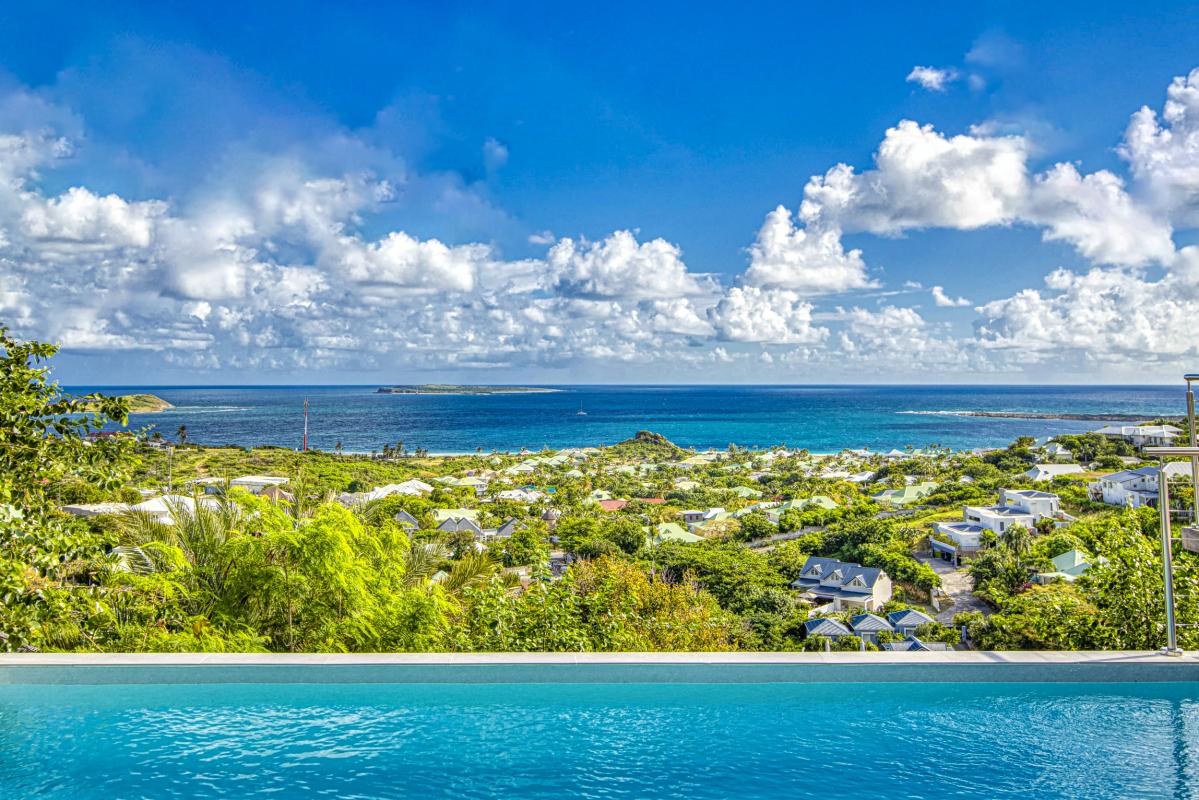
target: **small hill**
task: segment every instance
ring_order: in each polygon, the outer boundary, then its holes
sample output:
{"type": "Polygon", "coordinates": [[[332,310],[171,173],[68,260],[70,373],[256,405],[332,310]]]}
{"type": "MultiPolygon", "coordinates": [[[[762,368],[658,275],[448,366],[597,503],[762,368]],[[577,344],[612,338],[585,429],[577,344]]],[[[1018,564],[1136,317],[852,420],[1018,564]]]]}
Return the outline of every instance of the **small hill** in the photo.
{"type": "Polygon", "coordinates": [[[134,394],[121,396],[127,401],[130,413],[154,413],[163,411],[174,407],[172,404],[152,394],[134,394]]]}
{"type": "Polygon", "coordinates": [[[688,452],[668,440],[665,436],[645,430],[640,430],[631,438],[605,449],[609,454],[619,456],[651,461],[665,461],[685,457],[688,452]]]}

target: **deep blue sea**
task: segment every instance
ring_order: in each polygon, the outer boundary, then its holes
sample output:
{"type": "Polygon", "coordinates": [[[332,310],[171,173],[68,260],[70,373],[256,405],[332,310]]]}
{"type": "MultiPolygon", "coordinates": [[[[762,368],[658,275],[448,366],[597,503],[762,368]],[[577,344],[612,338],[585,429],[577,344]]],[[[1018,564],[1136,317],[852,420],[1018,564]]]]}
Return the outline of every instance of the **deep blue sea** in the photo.
{"type": "Polygon", "coordinates": [[[661,433],[682,446],[723,448],[732,443],[751,448],[784,444],[826,453],[849,447],[886,448],[937,444],[958,449],[1004,445],[1020,435],[1040,436],[1097,429],[1104,422],[982,418],[930,412],[989,411],[1182,415],[1186,407],[1183,387],[776,386],[574,386],[555,393],[476,396],[377,394],[375,386],[250,387],[124,387],[67,387],[72,391],[151,392],[177,406],[168,412],[132,416],[132,428],[156,428],[172,439],[185,424],[189,441],[206,444],[301,446],[304,399],[309,399],[309,446],[329,450],[339,441],[346,451],[369,452],[402,441],[409,450],[420,447],[433,452],[464,452],[610,444],[628,438],[641,428],[661,433]]]}
{"type": "Polygon", "coordinates": [[[758,684],[252,684],[73,686],[0,685],[0,797],[24,800],[100,800],[144,798],[383,798],[661,800],[872,800],[876,798],[1067,798],[1074,800],[1193,797],[1199,786],[1199,707],[1192,684],[931,683],[758,684]]]}

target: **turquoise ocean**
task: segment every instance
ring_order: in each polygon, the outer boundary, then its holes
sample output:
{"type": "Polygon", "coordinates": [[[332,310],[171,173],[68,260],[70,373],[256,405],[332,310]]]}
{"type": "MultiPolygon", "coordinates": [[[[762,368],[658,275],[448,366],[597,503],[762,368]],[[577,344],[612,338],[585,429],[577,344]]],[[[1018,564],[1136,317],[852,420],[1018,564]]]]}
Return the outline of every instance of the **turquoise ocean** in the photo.
{"type": "Polygon", "coordinates": [[[301,446],[304,426],[304,402],[309,401],[309,447],[332,450],[338,442],[347,452],[368,452],[403,441],[405,448],[448,453],[612,444],[647,428],[687,447],[764,447],[783,444],[822,453],[860,447],[883,449],[937,445],[960,449],[1004,445],[1019,436],[1041,437],[1096,429],[1106,423],[1092,420],[976,417],[962,413],[978,411],[1045,415],[1108,414],[1148,417],[1184,414],[1186,395],[1180,386],[563,386],[553,393],[485,395],[393,395],[376,393],[377,386],[67,387],[69,391],[152,392],[176,406],[162,413],[132,415],[131,428],[157,430],[171,439],[185,425],[189,441],[205,444],[301,446]]]}

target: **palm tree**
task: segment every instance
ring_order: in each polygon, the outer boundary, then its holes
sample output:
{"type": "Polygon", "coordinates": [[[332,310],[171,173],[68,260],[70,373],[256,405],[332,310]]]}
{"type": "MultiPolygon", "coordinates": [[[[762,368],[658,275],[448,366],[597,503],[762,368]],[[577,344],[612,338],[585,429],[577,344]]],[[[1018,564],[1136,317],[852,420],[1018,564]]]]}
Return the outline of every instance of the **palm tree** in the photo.
{"type": "MultiPolygon", "coordinates": [[[[499,573],[499,564],[486,554],[471,549],[454,562],[449,572],[440,585],[452,596],[459,596],[466,589],[482,585],[486,583],[499,573]]],[[[503,573],[504,584],[511,587],[519,583],[519,579],[515,575],[503,573]]]]}
{"type": "Polygon", "coordinates": [[[197,590],[189,594],[198,601],[197,613],[206,614],[228,599],[226,582],[234,565],[231,548],[227,547],[230,541],[246,528],[249,517],[243,508],[231,500],[206,498],[202,501],[189,498],[165,501],[174,524],[165,524],[146,512],[128,512],[121,520],[121,543],[141,547],[157,541],[177,548],[189,566],[188,577],[197,590]]]}
{"type": "Polygon", "coordinates": [[[343,447],[342,443],[339,439],[336,443],[334,447],[336,453],[339,455],[342,453],[343,447]]]}
{"type": "Polygon", "coordinates": [[[1026,527],[1017,524],[1012,526],[1001,535],[1000,539],[1004,546],[1015,556],[1019,559],[1024,559],[1032,550],[1032,534],[1026,527]]]}
{"type": "Polygon", "coordinates": [[[177,431],[177,439],[180,444],[185,444],[187,440],[187,434],[188,436],[186,425],[181,424],[177,431]]]}

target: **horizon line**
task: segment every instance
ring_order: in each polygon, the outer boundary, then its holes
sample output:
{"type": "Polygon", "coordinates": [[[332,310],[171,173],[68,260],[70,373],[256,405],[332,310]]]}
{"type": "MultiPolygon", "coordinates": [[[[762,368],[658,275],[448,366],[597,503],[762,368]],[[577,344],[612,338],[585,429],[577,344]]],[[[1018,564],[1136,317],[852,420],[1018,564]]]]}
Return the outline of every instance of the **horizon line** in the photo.
{"type": "Polygon", "coordinates": [[[232,383],[208,384],[60,383],[61,388],[122,389],[213,389],[232,388],[255,389],[315,388],[377,388],[401,386],[444,386],[514,388],[735,388],[984,388],[1075,388],[1079,387],[1104,388],[1175,388],[1175,383],[767,383],[548,383],[521,382],[517,383],[471,383],[467,384],[445,383],[416,384],[346,383],[232,383]]]}

